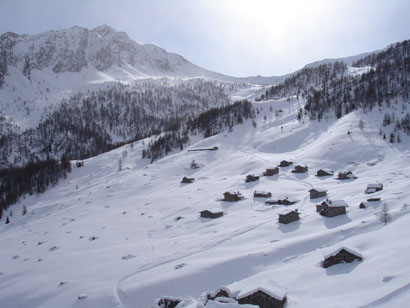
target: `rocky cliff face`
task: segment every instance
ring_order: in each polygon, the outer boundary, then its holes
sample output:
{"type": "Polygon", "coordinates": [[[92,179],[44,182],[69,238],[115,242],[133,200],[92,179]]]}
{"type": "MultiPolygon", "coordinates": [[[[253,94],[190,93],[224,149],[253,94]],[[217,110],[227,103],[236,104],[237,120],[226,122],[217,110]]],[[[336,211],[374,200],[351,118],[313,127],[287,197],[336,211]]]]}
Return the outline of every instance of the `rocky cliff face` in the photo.
{"type": "Polygon", "coordinates": [[[79,72],[85,68],[94,68],[99,71],[105,71],[114,67],[131,69],[136,76],[209,76],[215,74],[199,67],[189,62],[179,55],[170,53],[154,45],[141,45],[131,40],[125,32],[118,32],[114,29],[105,25],[90,30],[85,28],[75,27],[66,30],[50,31],[35,35],[19,35],[11,32],[3,34],[0,38],[0,84],[3,84],[10,65],[16,67],[29,78],[32,70],[51,69],[54,73],[79,72]]]}

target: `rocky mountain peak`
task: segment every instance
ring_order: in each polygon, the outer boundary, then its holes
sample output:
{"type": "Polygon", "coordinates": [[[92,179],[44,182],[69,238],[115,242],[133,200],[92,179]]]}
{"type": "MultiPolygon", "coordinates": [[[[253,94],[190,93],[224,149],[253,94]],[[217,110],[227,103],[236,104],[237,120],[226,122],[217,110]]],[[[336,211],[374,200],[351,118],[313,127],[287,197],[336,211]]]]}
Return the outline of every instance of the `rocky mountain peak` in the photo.
{"type": "Polygon", "coordinates": [[[55,73],[78,72],[84,69],[94,69],[98,71],[106,71],[112,69],[124,69],[131,70],[133,75],[140,76],[205,76],[213,74],[189,62],[179,55],[169,53],[153,44],[141,45],[130,39],[125,32],[120,32],[109,26],[103,25],[92,29],[75,26],[69,29],[50,31],[35,35],[21,35],[13,33],[6,33],[0,36],[0,87],[8,73],[10,66],[14,66],[21,72],[28,77],[33,70],[41,70],[48,69],[55,73]]]}

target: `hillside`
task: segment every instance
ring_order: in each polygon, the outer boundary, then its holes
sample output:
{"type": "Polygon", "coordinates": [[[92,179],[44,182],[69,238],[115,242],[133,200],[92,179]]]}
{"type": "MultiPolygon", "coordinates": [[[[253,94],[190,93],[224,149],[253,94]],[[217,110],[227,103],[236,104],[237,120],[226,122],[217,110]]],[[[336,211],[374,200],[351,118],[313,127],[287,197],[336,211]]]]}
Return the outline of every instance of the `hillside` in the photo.
{"type": "Polygon", "coordinates": [[[171,82],[176,79],[197,79],[216,80],[228,83],[272,84],[282,79],[278,77],[268,77],[258,76],[246,78],[239,78],[225,75],[207,70],[190,62],[180,55],[168,52],[160,47],[150,44],[140,44],[130,39],[126,33],[118,31],[108,26],[104,25],[93,29],[89,29],[76,26],[69,29],[54,30],[34,35],[18,34],[9,32],[0,35],[0,132],[17,131],[35,127],[50,109],[59,105],[62,101],[80,93],[99,90],[106,85],[118,83],[136,85],[143,83],[151,83],[156,84],[158,79],[167,78],[171,82]]]}
{"type": "MultiPolygon", "coordinates": [[[[406,265],[410,255],[410,247],[404,239],[407,226],[410,222],[410,194],[408,190],[410,157],[409,138],[405,135],[402,143],[391,145],[378,134],[383,115],[375,110],[366,114],[356,110],[338,119],[312,121],[306,116],[298,122],[297,115],[305,100],[293,98],[253,103],[259,112],[254,126],[249,120],[227,132],[204,139],[200,136],[192,136],[190,147],[154,162],[140,158],[148,140],[135,143],[84,161],[84,167],[75,167],[66,179],[40,196],[28,196],[13,208],[13,216],[7,213],[12,223],[0,225],[0,259],[0,307],[153,307],[155,299],[165,296],[182,298],[184,307],[201,307],[201,293],[223,286],[241,285],[254,288],[272,281],[286,292],[288,307],[404,307],[409,299],[409,269],[406,265]],[[310,200],[308,191],[313,187],[326,189],[331,200],[343,199],[348,203],[347,214],[331,218],[320,216],[314,207],[325,198],[310,200]],[[363,255],[363,261],[324,268],[320,265],[325,256],[343,245],[363,255]],[[260,178],[257,182],[245,183],[246,174],[261,174],[266,168],[276,166],[283,158],[308,167],[308,173],[291,174],[292,167],[280,168],[279,175],[260,178]],[[255,190],[271,191],[273,198],[298,200],[294,205],[264,205],[265,199],[252,197],[255,190]],[[298,209],[301,219],[288,225],[278,224],[278,213],[298,209]],[[214,220],[199,217],[199,211],[213,207],[224,212],[224,216],[214,220]],[[240,191],[245,199],[234,203],[219,201],[227,190],[240,191]],[[371,195],[363,194],[368,183],[384,183],[384,190],[371,195]],[[349,170],[358,178],[343,181],[335,179],[338,172],[349,170]],[[336,176],[321,178],[314,176],[319,168],[331,168],[336,176]],[[358,205],[370,197],[380,197],[382,201],[369,204],[364,210],[358,205]],[[381,222],[382,202],[387,204],[388,223],[381,222]],[[196,178],[193,184],[180,184],[183,176],[196,178]],[[218,151],[187,151],[218,146],[218,151]],[[196,161],[200,168],[190,169],[192,160],[196,161]],[[25,216],[20,215],[24,205],[29,210],[25,216]],[[363,130],[358,126],[361,119],[364,123],[363,130]]],[[[205,307],[247,307],[210,301],[205,307]]]]}

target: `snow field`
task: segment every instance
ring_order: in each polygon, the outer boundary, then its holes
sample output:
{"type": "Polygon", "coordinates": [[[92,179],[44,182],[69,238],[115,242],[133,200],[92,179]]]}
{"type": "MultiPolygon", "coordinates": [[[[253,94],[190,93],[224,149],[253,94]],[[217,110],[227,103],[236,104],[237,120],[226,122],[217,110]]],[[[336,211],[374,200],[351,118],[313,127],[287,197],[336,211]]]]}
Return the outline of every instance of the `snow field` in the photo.
{"type": "MultiPolygon", "coordinates": [[[[386,143],[378,134],[379,114],[351,113],[334,123],[330,121],[310,122],[307,118],[302,123],[296,120],[297,111],[303,102],[294,98],[289,101],[285,100],[254,103],[260,110],[255,129],[250,121],[235,127],[233,131],[202,140],[192,141],[189,149],[219,146],[218,151],[176,153],[151,164],[141,158],[142,142],[135,143],[133,150],[127,145],[128,156],[123,158],[121,148],[85,161],[84,167],[74,169],[68,178],[38,197],[28,196],[15,206],[11,224],[0,226],[0,307],[151,307],[155,299],[162,296],[189,296],[193,305],[202,293],[237,282],[272,280],[287,291],[288,307],[404,307],[409,298],[410,269],[407,265],[410,254],[410,246],[405,239],[409,216],[410,193],[408,189],[410,152],[405,141],[398,147],[386,143]],[[329,218],[320,216],[314,207],[325,198],[310,200],[308,192],[312,187],[327,188],[330,200],[344,199],[349,206],[346,215],[329,218]],[[320,264],[324,256],[341,246],[351,247],[363,255],[364,261],[338,265],[325,269],[320,264]],[[276,166],[283,158],[310,167],[306,174],[291,174],[292,166],[280,169],[279,175],[260,178],[258,182],[245,183],[246,174],[261,175],[266,168],[276,166]],[[380,197],[387,203],[391,221],[384,225],[379,218],[381,203],[359,210],[359,203],[370,197],[380,197]],[[255,190],[271,191],[273,199],[286,198],[299,201],[290,206],[266,206],[263,198],[252,198],[255,190]],[[278,214],[297,208],[301,215],[301,220],[284,226],[277,222],[278,214]],[[218,208],[224,211],[224,216],[214,220],[199,218],[199,210],[218,208]],[[224,192],[229,190],[240,191],[246,199],[232,203],[220,201],[224,192]],[[370,195],[363,194],[368,183],[384,183],[384,190],[370,195]],[[358,179],[342,181],[336,179],[338,172],[351,170],[358,179]],[[335,171],[335,176],[320,178],[315,176],[317,169],[329,168],[335,171]],[[195,177],[193,184],[180,184],[183,176],[195,177]],[[200,164],[200,169],[189,169],[192,159],[200,164]],[[25,204],[30,212],[22,218],[20,210],[25,204]],[[359,119],[364,119],[365,127],[362,131],[358,126],[359,119]],[[118,161],[122,157],[123,170],[118,172],[118,161]]],[[[226,306],[214,303],[215,307],[226,306]]]]}

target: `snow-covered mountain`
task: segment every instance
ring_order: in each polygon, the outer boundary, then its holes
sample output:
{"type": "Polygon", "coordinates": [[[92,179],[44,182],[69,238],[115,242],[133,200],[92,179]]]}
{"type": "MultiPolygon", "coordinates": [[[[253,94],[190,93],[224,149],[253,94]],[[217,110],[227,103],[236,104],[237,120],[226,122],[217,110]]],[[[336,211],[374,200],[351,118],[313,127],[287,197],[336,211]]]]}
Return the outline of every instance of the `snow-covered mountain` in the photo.
{"type": "Polygon", "coordinates": [[[167,76],[204,77],[223,76],[198,67],[191,63],[178,54],[170,53],[152,44],[141,45],[130,39],[125,32],[119,32],[108,26],[104,25],[93,29],[82,28],[77,26],[66,30],[50,31],[35,35],[20,35],[13,33],[6,33],[1,36],[1,47],[4,59],[2,59],[2,77],[6,75],[10,66],[19,68],[21,72],[29,78],[33,70],[49,69],[55,73],[76,72],[86,69],[106,72],[115,68],[136,77],[158,77],[167,76]]]}

